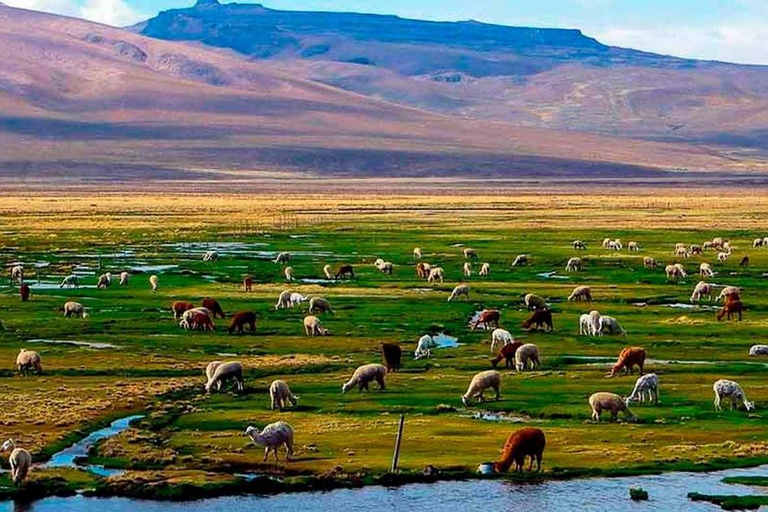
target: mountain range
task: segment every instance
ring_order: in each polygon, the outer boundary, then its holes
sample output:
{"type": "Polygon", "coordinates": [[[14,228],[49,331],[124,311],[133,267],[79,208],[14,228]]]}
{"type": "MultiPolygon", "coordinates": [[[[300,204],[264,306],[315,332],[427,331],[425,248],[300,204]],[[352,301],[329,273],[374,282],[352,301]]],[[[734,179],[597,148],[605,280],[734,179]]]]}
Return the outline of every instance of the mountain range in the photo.
{"type": "Polygon", "coordinates": [[[255,4],[219,4],[214,0],[202,0],[192,8],[166,11],[134,27],[119,29],[66,17],[0,6],[0,179],[30,183],[42,177],[70,182],[137,182],[149,180],[212,180],[232,182],[285,175],[309,177],[448,177],[561,180],[618,178],[657,179],[710,176],[712,171],[761,174],[767,163],[765,136],[768,126],[768,68],[686,60],[607,46],[574,30],[505,27],[474,22],[438,23],[367,14],[281,12],[255,4]]]}

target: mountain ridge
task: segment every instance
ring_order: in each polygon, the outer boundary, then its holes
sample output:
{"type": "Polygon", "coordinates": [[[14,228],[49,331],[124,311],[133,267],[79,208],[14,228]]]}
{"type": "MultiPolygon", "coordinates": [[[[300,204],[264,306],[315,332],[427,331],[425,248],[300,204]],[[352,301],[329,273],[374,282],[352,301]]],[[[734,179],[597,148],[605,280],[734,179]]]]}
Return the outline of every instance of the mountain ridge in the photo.
{"type": "Polygon", "coordinates": [[[656,140],[690,140],[705,141],[759,140],[768,127],[768,67],[682,58],[605,45],[575,29],[549,29],[495,25],[476,22],[442,22],[418,20],[375,14],[287,11],[267,8],[260,4],[215,4],[208,2],[196,7],[168,10],[132,29],[144,35],[165,40],[195,42],[236,51],[251,58],[271,62],[287,73],[365,95],[443,114],[505,122],[519,126],[587,132],[656,140]]]}
{"type": "MultiPolygon", "coordinates": [[[[479,180],[488,178],[517,180],[672,179],[724,169],[735,174],[768,168],[768,162],[758,156],[676,142],[634,140],[589,133],[567,132],[433,112],[317,82],[294,62],[252,59],[225,48],[215,48],[191,42],[166,41],[82,20],[0,6],[0,111],[0,180],[100,181],[106,183],[169,180],[219,180],[240,183],[266,176],[314,177],[318,179],[388,177],[408,178],[457,177],[479,180]]],[[[357,69],[369,66],[346,64],[357,69]]]]}

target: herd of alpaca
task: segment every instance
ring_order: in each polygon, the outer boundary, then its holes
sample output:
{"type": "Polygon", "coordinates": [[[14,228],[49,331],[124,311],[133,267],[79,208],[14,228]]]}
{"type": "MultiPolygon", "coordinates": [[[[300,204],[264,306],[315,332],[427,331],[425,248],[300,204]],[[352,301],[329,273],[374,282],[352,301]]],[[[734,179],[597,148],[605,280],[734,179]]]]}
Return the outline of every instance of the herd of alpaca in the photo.
{"type": "MultiPolygon", "coordinates": [[[[536,344],[516,341],[510,331],[500,328],[501,312],[496,309],[480,310],[469,322],[470,330],[491,330],[491,368],[473,375],[466,392],[460,397],[463,405],[468,408],[473,401],[484,402],[489,389],[495,400],[501,400],[502,374],[496,369],[503,360],[505,367],[519,372],[536,370],[543,362],[536,344]]],[[[644,374],[647,352],[641,347],[627,347],[622,350],[607,376],[614,377],[622,373],[631,374],[636,366],[640,374],[629,395],[623,398],[617,394],[600,391],[589,396],[592,420],[599,422],[603,412],[608,412],[614,421],[621,412],[630,420],[636,419],[628,406],[633,402],[659,403],[659,376],[654,373],[644,374]]],[[[526,458],[540,470],[546,439],[542,429],[528,427],[518,430],[510,435],[494,468],[498,472],[506,472],[514,465],[515,471],[522,471],[526,458]]],[[[399,371],[402,365],[402,347],[396,343],[382,343],[381,353],[384,364],[372,363],[359,366],[341,387],[342,394],[356,388],[359,392],[368,391],[372,382],[381,390],[387,390],[386,379],[389,373],[399,371]]],[[[177,300],[171,304],[171,313],[182,329],[197,331],[214,331],[216,319],[225,319],[227,315],[218,300],[208,297],[198,306],[191,301],[177,300]]],[[[328,299],[318,296],[308,297],[285,289],[279,296],[274,309],[292,309],[308,301],[307,315],[302,319],[305,336],[329,336],[331,331],[322,326],[319,314],[335,314],[328,299]]],[[[294,429],[285,421],[277,421],[260,429],[251,425],[244,432],[254,443],[265,447],[264,460],[272,453],[278,461],[278,448],[284,448],[288,462],[293,457],[294,429]]],[[[206,368],[205,392],[221,391],[231,384],[240,392],[245,389],[243,364],[238,361],[211,361],[206,368]]],[[[531,316],[522,323],[522,330],[552,332],[554,328],[552,310],[544,297],[530,293],[521,299],[531,316]]],[[[579,334],[587,336],[628,335],[617,319],[592,310],[579,318],[579,334]]],[[[748,411],[755,408],[737,382],[721,379],[713,384],[715,410],[721,410],[723,401],[729,402],[732,409],[741,405],[748,411]]],[[[708,250],[717,251],[719,263],[727,260],[734,249],[727,240],[715,239],[699,245],[676,244],[673,254],[677,258],[688,258],[708,250]]],[[[13,483],[20,486],[28,474],[31,464],[31,454],[10,439],[2,445],[2,451],[12,451],[9,459],[13,483]]],[[[715,318],[741,319],[744,308],[739,287],[723,287],[716,300],[725,302],[715,318]]],[[[284,380],[274,380],[268,388],[272,408],[281,411],[298,407],[299,399],[284,380]]],[[[228,334],[256,334],[258,315],[253,311],[238,311],[231,315],[228,334]]],[[[413,252],[417,276],[432,283],[444,283],[445,269],[425,263],[423,249],[415,248],[413,252]]],[[[21,349],[16,360],[17,371],[24,376],[30,373],[43,374],[42,359],[37,351],[21,349]]],[[[424,335],[417,342],[414,359],[429,358],[437,344],[435,335],[424,335]]],[[[340,265],[336,272],[327,264],[322,270],[327,280],[356,279],[353,265],[340,265]]],[[[11,281],[18,284],[22,302],[30,301],[30,288],[24,281],[24,267],[16,264],[11,270],[11,281]]],[[[702,280],[694,288],[690,301],[713,300],[715,286],[702,280]]],[[[67,301],[62,308],[65,317],[89,318],[88,308],[79,302],[67,301]]],[[[594,299],[590,286],[580,285],[573,290],[566,301],[592,303],[594,299]]],[[[474,273],[472,263],[478,259],[477,250],[465,248],[462,274],[466,279],[474,273]]],[[[666,277],[671,280],[685,279],[688,275],[681,262],[665,266],[666,277]]],[[[469,300],[470,286],[462,282],[455,286],[446,301],[469,300]]],[[[581,272],[585,266],[582,257],[570,257],[565,267],[566,272],[581,272]]],[[[392,275],[396,265],[379,258],[373,265],[383,274],[392,275]]],[[[605,250],[620,251],[625,247],[621,240],[606,238],[602,243],[605,250]]],[[[110,272],[99,276],[97,288],[108,289],[114,278],[110,272]]],[[[64,277],[61,286],[77,287],[81,281],[77,275],[64,277]]],[[[714,277],[715,273],[710,264],[701,262],[699,276],[714,277]]],[[[526,266],[532,261],[528,254],[516,256],[512,266],[526,266]]],[[[204,262],[215,263],[220,259],[217,251],[207,251],[203,257],[204,262]]],[[[754,345],[749,355],[768,355],[768,346],[754,345]]],[[[280,252],[274,263],[286,264],[292,260],[290,252],[280,252]]],[[[287,281],[295,281],[294,268],[287,266],[282,270],[287,281]]],[[[490,263],[482,263],[478,275],[484,278],[490,276],[490,263]]],[[[251,292],[255,281],[248,275],[243,281],[243,290],[251,292]]],[[[656,268],[657,264],[653,258],[643,257],[643,267],[656,268]]],[[[151,291],[158,289],[158,276],[152,275],[149,279],[151,291]]],[[[629,252],[640,252],[640,245],[630,241],[626,247],[629,252]]],[[[128,286],[129,273],[121,272],[119,285],[128,286]]],[[[754,240],[753,247],[768,246],[767,238],[754,240]]],[[[574,240],[573,249],[586,250],[585,242],[574,240]]],[[[742,266],[749,263],[749,258],[744,256],[742,266]]]]}

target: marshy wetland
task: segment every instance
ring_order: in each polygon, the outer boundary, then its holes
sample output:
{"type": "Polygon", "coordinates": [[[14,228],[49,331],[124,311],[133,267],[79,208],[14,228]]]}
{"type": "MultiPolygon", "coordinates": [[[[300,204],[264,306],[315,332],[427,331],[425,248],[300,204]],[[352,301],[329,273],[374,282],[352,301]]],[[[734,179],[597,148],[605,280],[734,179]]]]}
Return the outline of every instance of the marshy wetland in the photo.
{"type": "MultiPolygon", "coordinates": [[[[152,214],[134,215],[134,201],[109,198],[58,212],[48,203],[31,203],[42,222],[31,222],[34,212],[8,206],[2,217],[0,316],[5,328],[0,334],[0,382],[4,399],[0,436],[30,450],[36,463],[23,487],[14,488],[5,472],[0,478],[0,490],[5,498],[34,498],[75,493],[126,498],[181,499],[406,483],[471,478],[478,463],[495,459],[509,434],[524,425],[541,428],[548,436],[542,473],[511,479],[554,482],[575,477],[635,475],[665,471],[698,471],[768,464],[766,361],[748,355],[751,345],[765,343],[768,324],[768,248],[752,248],[752,239],[768,235],[768,223],[759,216],[733,230],[720,220],[714,227],[694,206],[674,197],[644,206],[635,199],[592,207],[577,196],[563,196],[562,207],[543,213],[533,196],[516,202],[478,199],[484,208],[443,209],[428,199],[412,210],[404,200],[395,210],[376,200],[362,207],[359,199],[337,200],[322,214],[302,218],[299,206],[282,205],[293,222],[247,221],[250,208],[234,211],[242,198],[217,209],[203,200],[194,211],[195,197],[180,197],[187,220],[170,201],[163,208],[147,199],[152,214]],[[461,397],[474,373],[491,368],[490,332],[469,330],[467,322],[477,310],[500,309],[502,326],[518,340],[538,345],[543,363],[535,371],[502,370],[501,400],[463,407],[461,397]],[[588,397],[599,390],[628,396],[637,376],[606,377],[607,367],[626,346],[642,346],[649,354],[645,369],[660,376],[660,404],[631,404],[637,422],[592,423],[588,397]],[[216,320],[215,332],[182,331],[172,317],[171,302],[181,299],[199,304],[205,296],[217,298],[227,314],[250,309],[258,316],[256,334],[227,335],[228,320],[216,320]],[[711,303],[687,307],[701,261],[711,263],[716,273],[708,282],[743,288],[744,321],[717,321],[711,303]],[[341,394],[341,386],[360,364],[381,362],[382,342],[399,343],[403,349],[404,368],[387,376],[387,390],[341,394]],[[295,429],[294,461],[262,462],[263,451],[242,434],[249,425],[261,427],[282,419],[295,429]],[[307,306],[275,311],[278,294],[285,289],[330,300],[335,313],[320,316],[331,336],[306,338],[302,324],[307,306]],[[205,366],[212,360],[238,360],[244,365],[245,390],[205,394],[205,366]],[[71,465],[44,465],[51,456],[118,419],[138,416],[126,429],[97,442],[71,465]],[[714,411],[712,384],[721,377],[738,381],[756,410],[714,411]],[[554,315],[554,333],[526,332],[520,326],[529,315],[521,299],[528,292],[545,297],[554,315]],[[619,319],[628,336],[579,337],[579,316],[594,309],[619,319]],[[713,251],[682,260],[673,257],[674,243],[699,244],[718,235],[730,239],[734,256],[719,264],[713,251]],[[412,360],[417,339],[428,332],[441,332],[458,339],[458,346],[433,350],[432,358],[412,360]],[[270,410],[269,384],[283,379],[300,398],[299,406],[280,412],[270,410]],[[414,275],[413,247],[422,247],[424,261],[445,268],[445,283],[432,285],[414,275]],[[43,375],[18,376],[13,364],[20,348],[36,349],[43,358],[43,375]],[[24,304],[8,279],[8,269],[22,262],[33,297],[24,304]],[[388,473],[400,414],[406,415],[399,474],[388,473]],[[355,279],[325,280],[323,265],[354,264],[355,279]],[[607,251],[600,246],[605,236],[639,243],[640,252],[607,251]],[[100,273],[131,273],[129,286],[94,287],[100,273]],[[89,318],[65,318],[58,309],[69,299],[88,307],[89,318]],[[591,286],[594,304],[567,302],[566,298],[577,285],[591,286]],[[479,257],[470,278],[462,277],[463,248],[475,248],[479,257]],[[274,255],[289,251],[296,280],[288,284],[274,255]],[[690,276],[677,282],[666,279],[663,265],[682,262],[690,276]],[[460,280],[470,284],[469,300],[445,301],[460,280]],[[80,288],[59,288],[62,278],[75,272],[82,278],[80,288]],[[395,264],[392,276],[380,273],[372,264],[378,257],[395,264]],[[581,272],[565,273],[565,263],[575,255],[584,260],[581,272]],[[530,266],[511,267],[517,254],[530,254],[530,266]],[[85,215],[107,204],[114,216],[85,215]],[[659,260],[659,269],[643,268],[645,255],[659,260]],[[482,261],[491,264],[488,278],[476,275],[482,261]],[[253,276],[253,292],[242,290],[244,275],[253,276]],[[208,250],[219,252],[218,262],[202,261],[208,250]],[[159,276],[159,290],[150,291],[149,275],[159,276]],[[587,243],[587,250],[573,250],[576,238],[587,243]],[[750,254],[750,267],[738,266],[743,254],[750,254]],[[439,474],[423,475],[426,466],[434,466],[439,474]],[[680,224],[664,223],[683,214],[680,224]]],[[[515,484],[482,482],[500,494],[515,484]]],[[[303,207],[317,211],[319,198],[303,207]]]]}

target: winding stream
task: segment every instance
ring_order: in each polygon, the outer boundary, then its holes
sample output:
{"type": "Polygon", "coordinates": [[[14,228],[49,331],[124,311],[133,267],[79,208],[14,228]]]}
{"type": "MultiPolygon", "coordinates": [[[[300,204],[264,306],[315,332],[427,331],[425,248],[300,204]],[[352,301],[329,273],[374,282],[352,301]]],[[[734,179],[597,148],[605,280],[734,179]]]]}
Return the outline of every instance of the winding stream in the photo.
{"type": "Polygon", "coordinates": [[[40,466],[45,467],[78,467],[104,477],[112,476],[121,473],[121,470],[111,470],[98,465],[79,465],[75,462],[78,457],[83,457],[87,456],[89,449],[96,443],[101,440],[112,437],[127,429],[133,421],[143,418],[143,415],[135,415],[113,421],[108,427],[95,431],[69,447],[53,455],[50,460],[40,466]]]}
{"type": "Polygon", "coordinates": [[[497,481],[442,482],[434,484],[417,484],[396,488],[370,487],[361,489],[287,494],[266,497],[254,496],[233,496],[182,503],[155,502],[120,498],[88,498],[81,496],[66,498],[49,498],[29,504],[6,502],[0,503],[0,511],[29,512],[162,512],[243,512],[257,510],[261,512],[304,512],[308,510],[360,510],[425,512],[471,510],[525,510],[533,508],[543,512],[602,512],[606,510],[639,512],[664,510],[715,511],[720,508],[706,503],[688,501],[687,493],[693,491],[711,494],[757,494],[762,490],[744,486],[722,484],[721,479],[726,476],[751,475],[768,476],[768,465],[755,468],[727,470],[709,473],[688,473],[682,472],[635,477],[585,479],[546,482],[538,484],[514,484],[497,481]],[[646,502],[631,502],[627,490],[633,486],[641,486],[649,492],[650,500],[646,502]]]}

